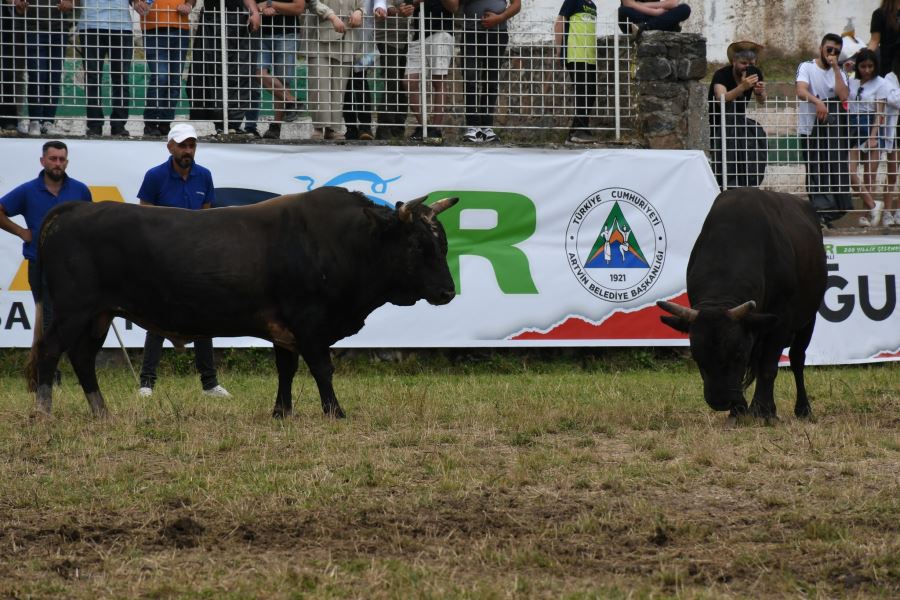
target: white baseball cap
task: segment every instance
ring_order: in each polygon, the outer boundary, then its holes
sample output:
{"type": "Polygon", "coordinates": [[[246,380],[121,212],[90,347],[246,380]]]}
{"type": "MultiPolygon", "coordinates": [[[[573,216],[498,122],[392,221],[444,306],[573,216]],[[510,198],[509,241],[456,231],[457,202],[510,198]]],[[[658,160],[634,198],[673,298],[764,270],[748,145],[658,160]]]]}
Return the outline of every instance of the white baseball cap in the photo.
{"type": "Polygon", "coordinates": [[[198,135],[195,129],[192,125],[185,123],[180,123],[173,126],[170,130],[168,136],[168,141],[175,141],[176,143],[180,143],[190,138],[197,139],[198,135]]]}

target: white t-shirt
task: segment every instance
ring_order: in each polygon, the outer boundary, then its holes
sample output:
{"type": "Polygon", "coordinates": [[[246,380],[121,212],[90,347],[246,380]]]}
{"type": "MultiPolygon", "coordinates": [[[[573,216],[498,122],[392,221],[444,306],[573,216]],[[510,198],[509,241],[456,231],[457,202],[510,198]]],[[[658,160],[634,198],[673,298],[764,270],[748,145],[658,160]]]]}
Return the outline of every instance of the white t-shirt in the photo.
{"type": "MultiPolygon", "coordinates": [[[[810,93],[823,100],[836,97],[834,72],[833,68],[823,69],[819,68],[814,59],[800,64],[798,68],[796,82],[807,82],[810,93]]],[[[801,135],[809,135],[812,131],[815,120],[816,109],[813,103],[806,101],[800,103],[798,130],[801,135]]],[[[849,84],[847,75],[841,71],[840,75],[843,79],[845,84],[849,84]]]]}
{"type": "Polygon", "coordinates": [[[850,109],[851,113],[871,113],[877,111],[877,102],[886,98],[888,89],[885,81],[881,76],[877,76],[863,85],[858,79],[849,79],[850,101],[850,109]]]}

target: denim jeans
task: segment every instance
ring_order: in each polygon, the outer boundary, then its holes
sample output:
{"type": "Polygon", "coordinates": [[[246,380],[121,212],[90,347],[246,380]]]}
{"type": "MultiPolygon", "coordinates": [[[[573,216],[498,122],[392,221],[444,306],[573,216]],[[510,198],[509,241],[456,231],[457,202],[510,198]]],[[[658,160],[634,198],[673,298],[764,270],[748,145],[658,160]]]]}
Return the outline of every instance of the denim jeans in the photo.
{"type": "Polygon", "coordinates": [[[61,32],[27,32],[26,37],[26,64],[28,72],[28,93],[29,117],[33,120],[48,122],[55,118],[59,96],[61,77],[63,70],[63,55],[65,47],[65,34],[61,32]]]}
{"type": "Polygon", "coordinates": [[[104,118],[101,93],[104,59],[108,57],[110,77],[110,102],[112,109],[110,117],[110,123],[113,130],[123,129],[128,117],[128,110],[130,95],[128,79],[133,51],[132,32],[128,30],[104,30],[91,29],[78,32],[83,43],[82,54],[86,76],[87,129],[99,132],[102,128],[104,118]]]}
{"type": "Polygon", "coordinates": [[[155,122],[168,123],[174,120],[175,110],[181,94],[181,72],[188,48],[189,34],[188,29],[172,28],[160,28],[146,31],[144,35],[147,62],[150,73],[147,92],[147,101],[144,117],[145,122],[155,122]]]}

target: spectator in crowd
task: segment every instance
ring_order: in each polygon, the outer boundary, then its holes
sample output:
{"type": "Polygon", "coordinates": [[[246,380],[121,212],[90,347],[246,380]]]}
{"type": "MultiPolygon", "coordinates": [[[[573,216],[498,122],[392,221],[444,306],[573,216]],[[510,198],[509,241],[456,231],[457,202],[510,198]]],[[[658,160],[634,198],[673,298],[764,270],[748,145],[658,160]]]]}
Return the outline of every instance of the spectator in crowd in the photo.
{"type": "Polygon", "coordinates": [[[590,130],[590,117],[596,107],[597,79],[596,6],[592,0],[564,0],[554,25],[555,43],[559,55],[574,86],[575,98],[575,115],[571,124],[566,143],[582,144],[594,142],[594,137],[590,130]]]}
{"type": "Polygon", "coordinates": [[[711,151],[711,165],[720,187],[724,187],[722,154],[723,142],[723,123],[725,128],[727,187],[758,187],[764,177],[767,161],[767,141],[765,132],[756,121],[746,116],[747,105],[752,97],[759,105],[766,102],[766,89],[762,70],[757,66],[758,56],[763,46],[751,41],[739,41],[729,45],[726,52],[729,64],[717,70],[713,75],[708,92],[711,151]],[[724,100],[724,116],[722,113],[724,100]]]}
{"type": "Polygon", "coordinates": [[[349,140],[372,140],[372,92],[370,78],[377,56],[374,38],[375,19],[383,20],[386,16],[386,0],[363,0],[364,17],[362,26],[350,32],[354,41],[353,64],[343,98],[343,116],[347,129],[344,137],[349,140]]]}
{"type": "MultiPolygon", "coordinates": [[[[228,132],[233,134],[259,136],[254,124],[241,128],[247,112],[255,108],[255,102],[258,97],[258,86],[252,75],[258,71],[259,32],[261,20],[259,8],[256,0],[225,0],[225,32],[226,40],[225,55],[227,67],[227,86],[228,132]]],[[[222,97],[222,66],[221,27],[223,18],[218,0],[205,0],[193,41],[191,68],[187,89],[190,106],[189,118],[193,121],[212,121],[217,136],[226,133],[225,112],[222,106],[226,104],[222,97]]]]}
{"type": "Polygon", "coordinates": [[[281,134],[281,124],[286,121],[293,121],[298,117],[299,107],[294,93],[296,76],[296,58],[300,33],[300,17],[306,9],[306,0],[262,0],[257,5],[261,18],[260,42],[261,48],[259,77],[263,88],[269,90],[272,96],[274,114],[273,121],[263,137],[270,139],[279,139],[281,134]]]}
{"type": "Polygon", "coordinates": [[[36,178],[18,186],[0,199],[0,228],[22,239],[23,243],[22,253],[28,264],[28,281],[36,307],[35,330],[42,326],[46,329],[52,321],[53,312],[47,287],[40,267],[37,249],[37,237],[42,223],[48,211],[55,206],[64,202],[77,201],[92,202],[90,189],[84,184],[67,175],[68,153],[66,143],[54,140],[43,144],[40,162],[42,170],[36,178]],[[22,215],[26,226],[22,227],[9,218],[22,215]]]}
{"type": "MultiPolygon", "coordinates": [[[[424,12],[425,18],[424,34],[425,59],[432,90],[432,103],[428,111],[429,118],[427,138],[436,141],[442,141],[442,136],[443,108],[445,104],[445,80],[448,75],[454,52],[453,23],[453,16],[459,7],[459,0],[414,0],[415,8],[412,19],[418,19],[419,12],[424,12]]],[[[419,124],[409,138],[410,141],[424,141],[424,119],[421,92],[422,55],[418,42],[420,29],[413,24],[410,44],[408,50],[406,72],[410,104],[419,124]]]]}
{"type": "Polygon", "coordinates": [[[691,13],[690,5],[680,3],[680,0],[621,0],[621,4],[618,10],[618,19],[622,33],[631,33],[637,40],[644,31],[681,31],[681,23],[688,19],[691,13]]]}
{"type": "Polygon", "coordinates": [[[28,135],[39,136],[48,132],[50,126],[55,122],[66,43],[66,35],[70,28],[74,10],[74,0],[13,0],[16,15],[25,19],[26,66],[28,74],[28,110],[30,119],[28,135]]]}
{"type": "Polygon", "coordinates": [[[884,121],[885,100],[887,91],[885,81],[878,73],[879,69],[876,52],[864,47],[855,57],[855,78],[849,79],[850,105],[850,173],[851,183],[860,192],[864,205],[871,212],[859,218],[859,224],[866,227],[878,225],[884,202],[874,200],[873,193],[880,150],[879,133],[884,121]],[[862,178],[858,177],[860,164],[862,168],[862,178]]]}
{"type": "Polygon", "coordinates": [[[0,5],[0,131],[14,135],[18,134],[18,104],[16,92],[16,88],[20,71],[20,58],[24,58],[24,38],[22,30],[24,24],[22,20],[13,18],[15,9],[12,5],[0,5]]]}
{"type": "MultiPolygon", "coordinates": [[[[141,205],[171,207],[192,210],[208,209],[216,199],[212,176],[209,170],[194,162],[198,137],[194,127],[186,123],[179,123],[171,127],[168,137],[167,148],[171,156],[162,164],[147,170],[138,194],[141,205]]],[[[204,395],[229,398],[229,392],[219,384],[213,358],[212,340],[208,338],[194,341],[195,366],[199,372],[204,395]]],[[[139,396],[150,397],[157,379],[157,370],[164,340],[162,336],[148,331],[145,340],[143,361],[140,377],[139,396]]]]}
{"type": "Polygon", "coordinates": [[[463,62],[465,85],[466,123],[467,129],[463,137],[463,141],[477,143],[482,142],[489,143],[498,142],[499,138],[493,130],[494,112],[498,90],[501,63],[508,43],[507,21],[521,11],[521,0],[477,0],[463,0],[464,31],[463,62]]]}
{"type": "Polygon", "coordinates": [[[886,168],[887,174],[885,191],[883,195],[883,202],[882,225],[888,226],[895,225],[900,225],[900,208],[897,204],[898,159],[900,159],[900,152],[898,152],[898,112],[900,112],[900,53],[895,53],[890,71],[884,78],[884,87],[883,94],[886,100],[885,115],[885,124],[881,131],[881,138],[880,142],[886,153],[886,168]]]}
{"type": "Polygon", "coordinates": [[[363,0],[329,0],[327,5],[320,0],[315,0],[309,4],[317,18],[311,55],[309,59],[309,95],[313,110],[314,133],[311,139],[344,140],[344,126],[342,110],[343,96],[352,63],[353,53],[353,40],[345,34],[347,30],[360,27],[363,21],[363,0]],[[341,19],[346,17],[346,23],[341,19]]]}
{"type": "Polygon", "coordinates": [[[848,77],[839,67],[838,60],[842,45],[841,36],[830,32],[823,37],[817,58],[800,64],[796,80],[796,92],[800,102],[798,127],[806,168],[806,188],[810,201],[819,214],[823,226],[832,227],[831,222],[843,216],[844,212],[852,208],[849,174],[849,149],[848,144],[849,118],[842,105],[849,100],[848,77]]]}
{"type": "Polygon", "coordinates": [[[895,56],[900,48],[900,0],[882,0],[881,5],[872,14],[870,26],[870,38],[868,48],[879,53],[881,67],[879,75],[884,76],[890,71],[895,56]]]}
{"type": "Polygon", "coordinates": [[[196,0],[157,0],[149,4],[144,0],[135,0],[134,7],[141,17],[146,58],[149,71],[146,105],[144,113],[144,135],[154,137],[167,135],[175,115],[175,109],[181,95],[181,73],[183,64],[187,54],[190,34],[189,27],[189,15],[196,0]]]}
{"type": "Polygon", "coordinates": [[[842,50],[838,60],[841,67],[849,76],[855,69],[855,55],[866,46],[856,36],[855,27],[852,17],[845,26],[844,30],[841,34],[842,40],[842,50]]]}
{"type": "Polygon", "coordinates": [[[126,127],[130,97],[129,74],[133,50],[132,24],[128,5],[120,0],[82,0],[81,16],[78,27],[82,60],[84,64],[86,84],[86,103],[87,123],[86,132],[88,136],[101,136],[104,118],[101,94],[104,60],[109,60],[110,88],[110,128],[112,136],[129,137],[126,127]]]}
{"type": "Polygon", "coordinates": [[[381,96],[381,102],[377,108],[378,118],[378,125],[375,138],[381,140],[395,140],[403,137],[409,104],[403,82],[406,66],[406,57],[409,34],[409,17],[414,13],[414,6],[410,0],[388,0],[387,9],[387,18],[382,20],[376,19],[376,42],[381,70],[381,77],[384,87],[381,96]]]}

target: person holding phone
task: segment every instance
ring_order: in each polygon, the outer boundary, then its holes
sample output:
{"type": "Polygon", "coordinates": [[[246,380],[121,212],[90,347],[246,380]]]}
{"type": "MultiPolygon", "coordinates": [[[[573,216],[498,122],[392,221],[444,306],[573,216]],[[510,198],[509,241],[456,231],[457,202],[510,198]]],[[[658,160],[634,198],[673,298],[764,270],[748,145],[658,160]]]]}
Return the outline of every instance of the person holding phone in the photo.
{"type": "Polygon", "coordinates": [[[738,41],[729,45],[726,52],[729,64],[717,70],[713,75],[708,94],[710,123],[711,165],[720,187],[724,187],[723,171],[728,173],[728,187],[758,186],[763,179],[767,162],[765,133],[756,121],[746,116],[747,107],[751,98],[755,98],[757,104],[764,104],[766,100],[766,89],[762,71],[756,64],[763,45],[750,41],[738,41]],[[722,151],[722,121],[724,117],[725,123],[725,137],[727,141],[728,155],[725,161],[728,165],[723,168],[722,151]]]}

